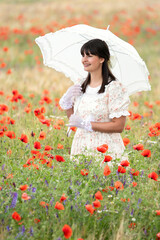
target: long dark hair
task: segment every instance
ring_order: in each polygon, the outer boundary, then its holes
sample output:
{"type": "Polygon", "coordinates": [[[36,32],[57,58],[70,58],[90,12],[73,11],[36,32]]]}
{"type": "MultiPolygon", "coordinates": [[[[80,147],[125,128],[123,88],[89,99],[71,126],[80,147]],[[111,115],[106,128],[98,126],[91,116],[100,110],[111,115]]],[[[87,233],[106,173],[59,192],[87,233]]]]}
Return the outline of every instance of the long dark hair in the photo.
{"type": "MultiPolygon", "coordinates": [[[[84,44],[81,48],[81,55],[84,56],[84,54],[88,55],[93,54],[91,55],[95,55],[101,58],[104,58],[104,61],[102,65],[102,84],[100,90],[99,89],[98,93],[103,93],[105,90],[105,85],[108,85],[111,81],[115,81],[116,79],[116,78],[112,73],[110,69],[109,70],[108,62],[110,59],[110,54],[108,46],[105,41],[98,39],[92,39],[84,44]]],[[[84,93],[86,90],[87,85],[90,84],[91,77],[89,72],[88,75],[86,79],[83,83],[81,87],[82,87],[82,92],[84,93]]]]}

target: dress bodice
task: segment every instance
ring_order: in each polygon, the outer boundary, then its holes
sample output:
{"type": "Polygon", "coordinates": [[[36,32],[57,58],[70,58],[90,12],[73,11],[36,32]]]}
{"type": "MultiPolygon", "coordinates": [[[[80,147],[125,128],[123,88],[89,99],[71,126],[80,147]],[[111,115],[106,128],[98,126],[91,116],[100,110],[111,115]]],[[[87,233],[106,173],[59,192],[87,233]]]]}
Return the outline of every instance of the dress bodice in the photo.
{"type": "Polygon", "coordinates": [[[94,120],[98,122],[102,122],[104,121],[108,122],[111,119],[115,117],[119,117],[123,115],[125,116],[129,115],[128,110],[127,112],[128,105],[130,102],[128,95],[125,89],[120,82],[116,81],[114,81],[110,83],[111,84],[105,86],[105,90],[104,92],[99,94],[98,92],[100,88],[100,86],[99,86],[95,88],[91,87],[88,85],[85,93],[76,99],[74,108],[75,114],[79,114],[82,118],[86,118],[87,116],[91,115],[94,120]]]}

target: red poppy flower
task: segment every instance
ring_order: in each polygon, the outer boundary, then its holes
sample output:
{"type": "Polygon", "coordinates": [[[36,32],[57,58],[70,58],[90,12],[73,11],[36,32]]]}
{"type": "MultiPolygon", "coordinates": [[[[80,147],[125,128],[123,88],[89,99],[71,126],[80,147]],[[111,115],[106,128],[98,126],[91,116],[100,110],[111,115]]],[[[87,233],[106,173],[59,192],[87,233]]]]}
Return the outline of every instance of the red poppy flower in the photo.
{"type": "Polygon", "coordinates": [[[64,158],[62,156],[56,155],[55,158],[58,162],[65,162],[64,158]]]}
{"type": "Polygon", "coordinates": [[[157,238],[156,240],[159,240],[160,238],[160,232],[156,234],[157,238]]]}
{"type": "Polygon", "coordinates": [[[128,125],[126,125],[125,130],[130,130],[132,128],[128,125]]]}
{"type": "Polygon", "coordinates": [[[128,145],[130,142],[131,141],[127,138],[123,138],[123,140],[124,146],[128,145]]]}
{"type": "Polygon", "coordinates": [[[40,142],[34,142],[34,148],[37,149],[41,149],[41,145],[40,142]]]}
{"type": "Polygon", "coordinates": [[[32,163],[32,165],[34,168],[38,170],[39,169],[39,165],[32,163]]]}
{"type": "Polygon", "coordinates": [[[141,155],[145,157],[151,157],[151,151],[147,149],[146,149],[142,151],[141,155]]]}
{"type": "Polygon", "coordinates": [[[54,156],[51,154],[46,155],[48,156],[48,158],[54,159],[54,156]]]}
{"type": "Polygon", "coordinates": [[[136,171],[135,169],[131,169],[131,174],[134,176],[138,176],[139,175],[139,171],[138,170],[136,171]]]}
{"type": "Polygon", "coordinates": [[[8,75],[12,73],[11,69],[8,69],[6,73],[7,75],[8,73],[8,75]]]}
{"type": "Polygon", "coordinates": [[[12,174],[8,174],[7,179],[12,179],[13,178],[13,174],[11,173],[12,174]]]}
{"type": "Polygon", "coordinates": [[[104,144],[98,147],[97,148],[98,151],[104,153],[108,150],[108,145],[104,144]]]}
{"type": "Polygon", "coordinates": [[[37,155],[41,154],[39,151],[35,150],[31,150],[31,154],[33,155],[37,155]]]}
{"type": "Polygon", "coordinates": [[[64,237],[67,239],[71,237],[72,235],[72,230],[70,226],[66,224],[65,224],[62,229],[63,233],[64,233],[64,237]]]}
{"type": "Polygon", "coordinates": [[[60,202],[62,202],[66,200],[68,198],[64,195],[66,194],[62,194],[61,199],[60,197],[60,202]]]}
{"type": "Polygon", "coordinates": [[[7,123],[8,124],[14,125],[15,124],[15,120],[14,120],[10,118],[7,123]]]}
{"type": "Polygon", "coordinates": [[[110,191],[113,191],[114,189],[114,187],[110,186],[109,187],[110,191]]]}
{"type": "Polygon", "coordinates": [[[28,189],[28,185],[20,185],[20,190],[23,191],[27,190],[28,189]]]}
{"type": "Polygon", "coordinates": [[[106,176],[110,175],[111,171],[108,165],[107,164],[104,168],[104,173],[103,171],[104,176],[106,176]]]}
{"type": "Polygon", "coordinates": [[[29,95],[30,98],[34,98],[36,96],[32,93],[30,94],[29,95]]]}
{"type": "Polygon", "coordinates": [[[64,148],[62,144],[59,143],[57,146],[57,149],[63,149],[64,148]]]}
{"type": "Polygon", "coordinates": [[[126,202],[126,199],[129,203],[130,201],[129,197],[128,199],[123,198],[125,199],[121,198],[121,199],[122,202],[126,202]]]}
{"type": "Polygon", "coordinates": [[[49,206],[49,204],[44,201],[41,201],[39,204],[45,208],[47,206],[49,206]]]}
{"type": "Polygon", "coordinates": [[[15,139],[16,137],[15,133],[12,131],[7,131],[6,130],[5,135],[11,139],[15,139]]]}
{"type": "Polygon", "coordinates": [[[103,144],[100,146],[105,147],[108,151],[108,145],[107,144],[103,144]]]}
{"type": "Polygon", "coordinates": [[[58,202],[57,201],[54,208],[60,210],[64,210],[64,208],[63,204],[62,204],[58,202]]]}
{"type": "Polygon", "coordinates": [[[39,105],[43,105],[45,102],[45,101],[41,99],[39,102],[39,105]]]}
{"type": "Polygon", "coordinates": [[[149,174],[148,177],[156,181],[157,181],[158,177],[158,174],[154,172],[153,172],[149,174]]]}
{"type": "Polygon", "coordinates": [[[128,167],[130,164],[128,160],[124,160],[120,162],[120,165],[124,167],[128,167]]]}
{"type": "Polygon", "coordinates": [[[7,155],[11,156],[12,152],[12,150],[10,148],[7,152],[7,155]]]}
{"type": "Polygon", "coordinates": [[[41,110],[39,109],[35,109],[34,112],[35,116],[37,117],[41,115],[41,110]]]}
{"type": "Polygon", "coordinates": [[[51,120],[49,119],[40,119],[39,117],[39,121],[43,124],[47,125],[49,127],[51,123],[50,124],[51,120]]]}
{"type": "Polygon", "coordinates": [[[156,215],[159,215],[160,217],[160,210],[156,210],[156,215]]]}
{"type": "Polygon", "coordinates": [[[12,94],[14,95],[18,95],[19,94],[18,90],[14,89],[13,91],[12,89],[12,94]]]}
{"type": "Polygon", "coordinates": [[[136,227],[136,223],[130,223],[128,227],[129,228],[134,229],[136,227]]]}
{"type": "Polygon", "coordinates": [[[41,98],[41,100],[47,102],[45,103],[49,104],[53,101],[47,96],[43,96],[45,97],[41,98]]]}
{"type": "Polygon", "coordinates": [[[6,63],[4,62],[2,62],[0,66],[0,68],[5,68],[6,67],[6,63]]]}
{"type": "Polygon", "coordinates": [[[107,154],[104,158],[103,162],[110,162],[112,159],[112,157],[108,155],[107,154]]]}
{"type": "Polygon", "coordinates": [[[57,122],[58,125],[64,126],[64,121],[62,119],[58,119],[57,122]]]}
{"type": "Polygon", "coordinates": [[[126,169],[124,167],[120,166],[118,166],[118,172],[121,173],[125,173],[126,171],[126,169]]]}
{"type": "Polygon", "coordinates": [[[160,134],[160,132],[157,130],[156,129],[152,130],[152,131],[148,133],[148,136],[152,137],[157,136],[159,136],[160,134]]]}
{"type": "Polygon", "coordinates": [[[115,188],[118,190],[123,190],[124,188],[123,184],[121,183],[123,182],[117,181],[115,183],[115,188]]]}
{"type": "MultiPolygon", "coordinates": [[[[50,94],[49,90],[45,89],[43,91],[44,96],[45,95],[49,95],[50,94]]],[[[38,57],[38,56],[37,55],[37,57],[38,57]]]]}
{"type": "Polygon", "coordinates": [[[28,143],[28,139],[27,135],[23,134],[22,134],[20,138],[17,139],[20,139],[22,142],[27,143],[28,143]]]}
{"type": "Polygon", "coordinates": [[[126,199],[124,198],[125,199],[121,198],[122,203],[123,202],[126,202],[126,199]]]}
{"type": "Polygon", "coordinates": [[[134,100],[133,104],[135,107],[139,105],[139,103],[135,101],[134,100]]]}
{"type": "Polygon", "coordinates": [[[46,137],[46,133],[43,131],[41,131],[39,137],[40,140],[44,140],[46,137]]]}
{"type": "Polygon", "coordinates": [[[103,192],[108,192],[109,190],[108,186],[102,189],[103,192]]]}
{"type": "Polygon", "coordinates": [[[103,197],[100,191],[97,191],[99,192],[95,193],[95,198],[99,200],[103,200],[103,197]]]}
{"type": "Polygon", "coordinates": [[[3,47],[3,51],[6,52],[8,51],[8,47],[3,47]]]}
{"type": "Polygon", "coordinates": [[[135,150],[140,151],[138,150],[143,150],[144,148],[145,147],[141,144],[136,144],[138,145],[134,145],[133,148],[135,150]]]}
{"type": "Polygon", "coordinates": [[[54,129],[60,130],[62,128],[58,125],[53,125],[54,129]]]}
{"type": "Polygon", "coordinates": [[[3,137],[4,136],[4,132],[2,131],[0,131],[0,137],[3,137]]]}
{"type": "Polygon", "coordinates": [[[160,122],[157,122],[155,125],[155,126],[159,131],[160,129],[160,122]]]}
{"type": "Polygon", "coordinates": [[[146,101],[145,103],[144,101],[144,105],[145,105],[150,108],[153,108],[153,104],[150,104],[150,103],[146,101]]]}
{"type": "Polygon", "coordinates": [[[136,182],[132,182],[132,186],[135,187],[137,186],[137,183],[136,182]]]}
{"type": "Polygon", "coordinates": [[[49,151],[53,149],[51,146],[47,145],[45,147],[45,151],[49,151]]]}
{"type": "Polygon", "coordinates": [[[21,220],[21,216],[15,211],[14,213],[13,211],[12,217],[14,220],[19,221],[21,220]]]}
{"type": "Polygon", "coordinates": [[[31,199],[30,195],[29,197],[27,193],[23,193],[21,197],[21,199],[26,200],[27,200],[31,199]]]}
{"type": "Polygon", "coordinates": [[[91,215],[93,214],[95,210],[92,205],[86,205],[85,207],[87,210],[88,211],[92,214],[91,215]]]}
{"type": "Polygon", "coordinates": [[[81,171],[81,175],[85,176],[88,175],[89,171],[86,169],[82,169],[81,171]]]}
{"type": "Polygon", "coordinates": [[[40,219],[35,218],[34,221],[36,224],[40,222],[40,219]]]}
{"type": "Polygon", "coordinates": [[[1,126],[1,131],[6,132],[8,130],[7,126],[1,126]]]}
{"type": "Polygon", "coordinates": [[[109,190],[112,191],[114,190],[114,187],[110,186],[109,187],[107,186],[103,189],[101,190],[104,192],[108,192],[109,190]]]}
{"type": "Polygon", "coordinates": [[[133,113],[131,117],[129,118],[132,120],[141,120],[142,116],[141,115],[137,113],[133,113]]]}
{"type": "Polygon", "coordinates": [[[96,199],[97,200],[93,202],[93,206],[96,208],[102,207],[101,206],[101,205],[100,201],[96,199]]]}
{"type": "Polygon", "coordinates": [[[70,129],[75,132],[76,132],[77,128],[75,127],[70,127],[70,129]]]}

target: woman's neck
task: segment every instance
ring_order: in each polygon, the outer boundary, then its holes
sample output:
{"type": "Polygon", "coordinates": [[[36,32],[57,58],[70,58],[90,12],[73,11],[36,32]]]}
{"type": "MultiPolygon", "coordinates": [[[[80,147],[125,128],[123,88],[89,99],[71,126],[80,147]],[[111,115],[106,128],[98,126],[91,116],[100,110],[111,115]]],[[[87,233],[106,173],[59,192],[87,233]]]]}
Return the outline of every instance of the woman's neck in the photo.
{"type": "Polygon", "coordinates": [[[103,80],[102,79],[102,74],[97,72],[93,72],[95,73],[90,73],[90,84],[88,84],[92,87],[96,87],[100,85],[101,85],[103,80]]]}

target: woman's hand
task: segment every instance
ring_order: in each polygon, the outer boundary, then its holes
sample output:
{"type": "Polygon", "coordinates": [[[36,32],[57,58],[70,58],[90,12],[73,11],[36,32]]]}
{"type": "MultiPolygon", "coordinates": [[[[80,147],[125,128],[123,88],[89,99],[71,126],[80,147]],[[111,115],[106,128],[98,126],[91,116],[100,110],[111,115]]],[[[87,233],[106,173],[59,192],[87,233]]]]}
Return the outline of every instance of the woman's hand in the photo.
{"type": "Polygon", "coordinates": [[[92,118],[90,116],[86,119],[82,119],[79,115],[72,114],[69,119],[69,124],[65,124],[69,127],[76,127],[84,129],[91,132],[93,131],[92,128],[91,122],[92,118]]]}
{"type": "Polygon", "coordinates": [[[72,108],[74,100],[74,98],[81,95],[82,93],[81,88],[82,87],[78,84],[71,86],[67,91],[62,97],[59,102],[60,105],[62,109],[67,110],[71,108],[72,108]]]}

